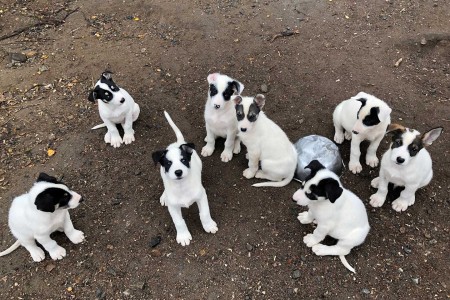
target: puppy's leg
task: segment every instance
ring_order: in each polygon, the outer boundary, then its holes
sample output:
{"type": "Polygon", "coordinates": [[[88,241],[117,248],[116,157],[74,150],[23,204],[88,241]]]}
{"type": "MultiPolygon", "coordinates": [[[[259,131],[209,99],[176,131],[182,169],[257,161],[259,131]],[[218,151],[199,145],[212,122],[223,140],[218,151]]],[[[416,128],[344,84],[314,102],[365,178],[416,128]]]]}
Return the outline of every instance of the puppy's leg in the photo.
{"type": "Polygon", "coordinates": [[[165,191],[164,191],[160,198],[160,204],[163,206],[165,206],[167,201],[167,196],[165,191]]]}
{"type": "Polygon", "coordinates": [[[222,162],[227,162],[231,160],[233,155],[234,145],[236,137],[236,131],[234,130],[228,130],[227,132],[227,136],[225,141],[224,148],[223,152],[221,154],[221,158],[222,162]]]}
{"type": "Polygon", "coordinates": [[[140,108],[138,104],[136,103],[135,102],[132,112],[132,121],[135,122],[139,116],[140,112],[140,108]]]}
{"type": "Polygon", "coordinates": [[[35,236],[36,240],[48,251],[50,255],[53,260],[59,260],[66,256],[66,250],[62,247],[57,244],[53,239],[51,239],[49,235],[42,235],[38,236],[35,236]]]}
{"type": "Polygon", "coordinates": [[[371,182],[371,186],[374,188],[378,188],[379,184],[379,177],[374,178],[371,182]]]}
{"type": "Polygon", "coordinates": [[[311,247],[319,243],[325,238],[329,231],[329,228],[322,226],[319,224],[317,228],[314,230],[312,234],[307,234],[303,239],[304,243],[309,247],[311,247]]]}
{"type": "Polygon", "coordinates": [[[371,142],[367,150],[366,157],[366,164],[372,167],[374,167],[378,166],[379,162],[379,160],[376,155],[376,152],[383,137],[383,134],[382,136],[371,142]]]}
{"type": "Polygon", "coordinates": [[[314,220],[314,216],[313,218],[312,214],[308,211],[300,213],[299,212],[297,219],[301,222],[299,223],[305,224],[309,224],[313,222],[314,220]]]}
{"type": "Polygon", "coordinates": [[[71,241],[72,243],[76,244],[80,243],[84,241],[85,237],[83,232],[74,228],[72,221],[71,221],[69,212],[66,212],[66,214],[64,222],[64,231],[66,235],[71,241]]]}
{"type": "Polygon", "coordinates": [[[253,178],[258,170],[259,166],[259,162],[260,154],[258,151],[252,151],[254,152],[249,151],[248,154],[248,168],[243,171],[243,176],[248,179],[253,178]]]}
{"type": "Polygon", "coordinates": [[[341,144],[344,140],[344,129],[339,123],[338,125],[336,121],[334,123],[335,130],[334,141],[339,144],[341,144]]]}
{"type": "Polygon", "coordinates": [[[234,145],[233,153],[235,154],[239,154],[241,150],[241,143],[239,138],[236,134],[235,138],[234,145]]]}
{"type": "Polygon", "coordinates": [[[205,128],[206,126],[207,135],[205,139],[205,141],[208,143],[202,148],[201,155],[205,157],[209,156],[214,152],[215,146],[215,141],[216,137],[215,135],[208,124],[206,122],[205,128]]]}
{"type": "Polygon", "coordinates": [[[133,127],[132,129],[133,119],[133,113],[131,110],[126,116],[123,124],[122,125],[122,126],[124,130],[124,134],[123,141],[125,144],[129,144],[135,141],[134,132],[133,127]]]}
{"type": "Polygon", "coordinates": [[[182,216],[181,209],[181,207],[170,205],[169,204],[168,209],[173,221],[176,228],[177,233],[177,237],[176,238],[177,242],[183,246],[189,245],[191,240],[192,240],[192,237],[190,233],[182,216]]]}
{"type": "Polygon", "coordinates": [[[345,131],[344,136],[346,140],[351,140],[352,138],[352,133],[348,131],[345,131]]]}
{"type": "Polygon", "coordinates": [[[116,124],[115,124],[107,119],[106,118],[102,118],[108,130],[104,137],[105,143],[109,143],[115,148],[121,147],[120,146],[122,142],[123,142],[118,130],[117,129],[116,124]]]}
{"type": "Polygon", "coordinates": [[[211,218],[210,213],[206,192],[204,192],[202,197],[197,203],[199,210],[200,219],[203,227],[206,232],[211,233],[215,233],[219,230],[218,229],[216,222],[211,218]]]}
{"type": "Polygon", "coordinates": [[[410,186],[405,186],[405,188],[401,193],[399,198],[392,202],[392,208],[398,212],[404,211],[408,208],[406,207],[413,205],[415,202],[415,192],[417,191],[418,187],[417,185],[408,185],[410,186]]]}
{"type": "Polygon", "coordinates": [[[360,160],[360,154],[361,154],[360,150],[360,146],[361,140],[357,135],[353,134],[352,137],[350,155],[349,167],[350,171],[355,174],[360,173],[362,170],[362,166],[359,160],[360,160]]]}
{"type": "Polygon", "coordinates": [[[375,183],[376,184],[378,189],[376,193],[370,196],[370,204],[374,207],[381,207],[384,203],[385,202],[388,190],[388,186],[389,182],[385,176],[382,168],[380,171],[379,177],[375,178],[372,182],[373,187],[375,183]]]}
{"type": "Polygon", "coordinates": [[[285,167],[282,167],[287,164],[279,160],[264,160],[262,161],[261,162],[261,169],[256,172],[255,177],[255,178],[266,179],[270,180],[271,181],[281,181],[285,178],[287,177],[286,171],[285,167]]]}
{"type": "Polygon", "coordinates": [[[33,261],[38,262],[39,262],[45,259],[45,254],[43,250],[39,247],[36,244],[34,238],[32,239],[20,240],[20,244],[26,248],[32,257],[33,261]]]}

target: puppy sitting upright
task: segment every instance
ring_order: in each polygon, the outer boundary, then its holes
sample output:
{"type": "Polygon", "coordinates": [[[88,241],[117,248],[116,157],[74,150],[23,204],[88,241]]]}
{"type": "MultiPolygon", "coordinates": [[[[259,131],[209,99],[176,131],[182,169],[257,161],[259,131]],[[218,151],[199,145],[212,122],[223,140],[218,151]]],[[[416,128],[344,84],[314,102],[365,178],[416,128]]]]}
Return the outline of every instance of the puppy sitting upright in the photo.
{"type": "Polygon", "coordinates": [[[239,131],[238,136],[247,148],[248,152],[248,168],[244,170],[243,176],[249,179],[254,177],[267,179],[275,182],[265,182],[252,185],[258,187],[266,186],[281,187],[287,185],[293,178],[297,165],[297,152],[287,136],[281,128],[266,116],[262,110],[265,103],[265,99],[264,95],[258,94],[255,98],[236,96],[234,100],[239,131]]]}
{"type": "Polygon", "coordinates": [[[354,174],[361,172],[362,168],[360,161],[360,143],[365,140],[370,141],[366,156],[366,164],[372,167],[376,167],[379,161],[376,155],[377,148],[383,138],[388,125],[390,124],[390,116],[391,110],[385,102],[373,96],[363,92],[360,92],[355,96],[340,103],[335,109],[333,115],[333,121],[335,129],[334,141],[340,145],[344,139],[351,140],[351,148],[349,168],[354,174]]]}
{"type": "Polygon", "coordinates": [[[240,151],[240,142],[237,136],[237,122],[233,103],[229,101],[232,95],[243,93],[244,85],[238,81],[231,78],[226,75],[216,73],[208,75],[207,80],[209,84],[208,98],[206,103],[204,115],[207,134],[205,140],[207,143],[202,149],[201,154],[205,157],[209,156],[213,153],[215,146],[215,141],[218,136],[226,139],[223,151],[221,155],[221,160],[226,163],[232,159],[233,153],[238,154],[240,151]]]}
{"type": "Polygon", "coordinates": [[[356,271],[349,265],[344,256],[350,253],[352,248],[363,243],[370,229],[367,214],[363,202],[354,194],[350,191],[343,188],[337,175],[324,167],[319,161],[313,160],[309,165],[305,167],[310,169],[311,173],[306,179],[303,188],[299,189],[293,196],[298,205],[308,206],[309,210],[298,215],[298,220],[303,224],[308,224],[314,221],[317,223],[317,227],[312,234],[306,235],[303,240],[308,247],[312,247],[312,251],[317,255],[338,255],[346,268],[352,272],[356,271]],[[337,244],[333,246],[324,245],[320,243],[328,235],[338,240],[337,244]]]}
{"type": "Polygon", "coordinates": [[[431,180],[433,176],[431,157],[425,148],[431,145],[440,135],[442,131],[442,127],[432,129],[421,136],[419,132],[413,129],[406,128],[401,125],[395,124],[391,124],[387,131],[393,133],[392,142],[390,148],[382,157],[379,177],[372,180],[371,184],[374,188],[378,188],[378,191],[370,197],[370,204],[374,207],[381,207],[385,201],[387,195],[389,182],[395,186],[404,187],[399,198],[393,201],[392,205],[393,209],[399,212],[406,210],[408,206],[413,205],[415,201],[415,193],[418,189],[427,185],[431,180]]]}
{"type": "Polygon", "coordinates": [[[129,144],[135,141],[134,132],[132,125],[138,118],[140,111],[139,105],[135,103],[133,99],[127,91],[117,86],[113,80],[111,74],[113,73],[105,71],[95,85],[94,89],[90,91],[88,98],[89,101],[93,102],[98,99],[99,114],[104,123],[93,127],[92,130],[107,126],[107,132],[104,138],[105,143],[109,143],[115,148],[120,147],[121,143],[129,144]],[[122,139],[116,126],[117,124],[121,124],[124,130],[124,135],[122,139]]]}
{"type": "Polygon", "coordinates": [[[201,181],[202,162],[194,148],[194,144],[185,142],[184,138],[181,132],[172,120],[167,112],[164,112],[166,119],[176,134],[177,142],[171,144],[164,150],[155,151],[152,155],[153,161],[161,164],[160,172],[162,177],[165,190],[160,198],[160,203],[167,206],[177,231],[177,235],[176,239],[182,246],[189,245],[192,237],[182,216],[181,208],[190,206],[196,201],[198,206],[201,222],[205,232],[216,233],[218,229],[216,222],[211,219],[210,212],[206,192],[201,181]]]}
{"type": "Polygon", "coordinates": [[[8,249],[0,253],[1,256],[11,253],[21,245],[27,249],[35,262],[42,261],[45,257],[44,251],[36,245],[35,239],[48,251],[53,260],[59,260],[66,256],[66,250],[49,237],[55,231],[63,231],[71,241],[75,244],[81,243],[84,239],[84,233],[74,228],[69,214],[68,209],[75,208],[83,201],[82,197],[55,178],[44,173],[40,173],[38,178],[29,192],[18,197],[13,200],[9,213],[9,226],[12,233],[18,240],[8,249]]]}

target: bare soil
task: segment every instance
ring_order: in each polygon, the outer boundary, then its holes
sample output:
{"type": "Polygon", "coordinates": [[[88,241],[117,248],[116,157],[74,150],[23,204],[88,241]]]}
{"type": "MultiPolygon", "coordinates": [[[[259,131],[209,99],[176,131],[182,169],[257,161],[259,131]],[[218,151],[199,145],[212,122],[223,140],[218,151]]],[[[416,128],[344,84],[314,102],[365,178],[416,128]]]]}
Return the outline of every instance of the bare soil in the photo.
{"type": "MultiPolygon", "coordinates": [[[[0,290],[2,299],[311,299],[323,298],[449,299],[449,143],[447,131],[450,119],[450,3],[445,0],[411,1],[331,0],[267,1],[162,1],[48,1],[2,0],[0,6],[0,249],[6,249],[15,241],[7,226],[7,213],[13,198],[27,191],[41,170],[64,178],[65,183],[85,196],[85,204],[70,212],[76,228],[86,232],[87,242],[75,246],[61,233],[54,237],[69,253],[63,260],[34,263],[24,247],[0,259],[0,290]],[[374,191],[369,183],[380,171],[364,166],[362,174],[354,175],[347,170],[342,177],[343,184],[362,198],[367,208],[372,229],[365,243],[351,252],[347,259],[357,270],[356,276],[347,271],[336,257],[317,257],[302,242],[303,236],[313,230],[312,226],[301,225],[295,218],[303,209],[290,200],[299,185],[295,181],[283,188],[255,188],[241,175],[247,163],[243,152],[228,163],[220,162],[223,140],[212,156],[203,159],[203,175],[212,214],[220,227],[216,235],[208,234],[202,230],[195,205],[183,213],[194,240],[185,248],[176,243],[174,226],[167,210],[158,203],[163,189],[158,167],[151,161],[151,153],[175,141],[175,136],[163,117],[163,109],[168,111],[187,139],[201,149],[205,135],[203,112],[208,86],[205,77],[212,72],[221,72],[238,79],[245,85],[244,95],[256,95],[267,85],[265,113],[285,130],[292,142],[311,133],[333,138],[332,112],[337,103],[362,91],[373,94],[389,103],[393,109],[392,120],[423,132],[437,126],[444,126],[444,134],[429,149],[434,161],[434,177],[431,183],[416,193],[416,203],[405,212],[396,213],[388,203],[377,209],[371,208],[367,200],[374,191]],[[141,108],[140,118],[135,124],[136,142],[115,149],[103,142],[104,130],[90,131],[91,127],[100,123],[96,105],[87,101],[88,91],[104,69],[113,70],[116,83],[129,91],[141,108]],[[24,63],[12,62],[11,52],[29,55],[24,63]],[[152,249],[149,241],[159,235],[162,242],[152,249]],[[57,151],[51,157],[48,148],[57,151]]],[[[339,147],[346,163],[349,158],[349,142],[339,147]]],[[[380,146],[379,156],[387,149],[389,141],[387,137],[380,146]]]]}

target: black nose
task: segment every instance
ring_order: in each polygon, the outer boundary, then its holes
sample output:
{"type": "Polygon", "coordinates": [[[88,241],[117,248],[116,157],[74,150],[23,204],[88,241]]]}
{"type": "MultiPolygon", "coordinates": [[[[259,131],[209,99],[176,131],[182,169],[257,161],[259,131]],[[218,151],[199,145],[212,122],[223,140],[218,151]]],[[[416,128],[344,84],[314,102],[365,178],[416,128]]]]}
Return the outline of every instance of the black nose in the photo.
{"type": "Polygon", "coordinates": [[[246,132],[247,130],[247,128],[242,128],[240,129],[242,132],[246,132]]]}
{"type": "Polygon", "coordinates": [[[220,105],[214,104],[214,107],[217,109],[221,108],[220,107],[220,105]]]}
{"type": "Polygon", "coordinates": [[[399,157],[396,158],[397,163],[401,164],[402,163],[406,160],[405,159],[399,156],[399,157]]]}
{"type": "Polygon", "coordinates": [[[174,172],[177,177],[181,177],[183,173],[183,171],[181,170],[177,170],[174,172]]]}
{"type": "Polygon", "coordinates": [[[357,134],[358,134],[360,133],[354,130],[352,130],[352,133],[357,134]]]}
{"type": "Polygon", "coordinates": [[[80,204],[82,201],[83,203],[84,199],[82,196],[79,201],[80,204]]]}
{"type": "Polygon", "coordinates": [[[122,98],[120,101],[120,103],[124,103],[125,102],[125,98],[122,98]]]}

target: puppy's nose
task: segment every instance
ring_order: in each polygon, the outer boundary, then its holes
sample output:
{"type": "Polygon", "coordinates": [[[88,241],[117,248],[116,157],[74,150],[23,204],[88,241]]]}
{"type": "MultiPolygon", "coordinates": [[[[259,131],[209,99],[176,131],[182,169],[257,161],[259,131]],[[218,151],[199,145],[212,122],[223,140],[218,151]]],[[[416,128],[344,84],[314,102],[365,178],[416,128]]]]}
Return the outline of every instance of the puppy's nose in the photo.
{"type": "Polygon", "coordinates": [[[242,132],[246,132],[247,130],[247,128],[242,128],[240,129],[242,132]]]}
{"type": "Polygon", "coordinates": [[[125,102],[125,98],[122,98],[120,101],[120,103],[124,103],[125,102]]]}
{"type": "Polygon", "coordinates": [[[221,108],[220,107],[220,105],[214,104],[214,108],[217,109],[221,108]]]}
{"type": "Polygon", "coordinates": [[[357,134],[359,134],[359,132],[354,130],[352,130],[352,133],[357,134]]]}
{"type": "Polygon", "coordinates": [[[397,163],[402,164],[405,160],[405,159],[399,156],[399,157],[396,158],[397,163]]]}
{"type": "Polygon", "coordinates": [[[183,171],[181,170],[177,170],[174,172],[177,177],[181,177],[183,173],[183,171]]]}

